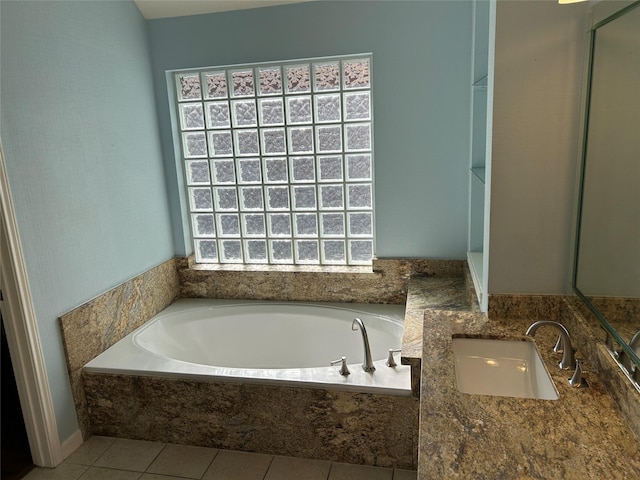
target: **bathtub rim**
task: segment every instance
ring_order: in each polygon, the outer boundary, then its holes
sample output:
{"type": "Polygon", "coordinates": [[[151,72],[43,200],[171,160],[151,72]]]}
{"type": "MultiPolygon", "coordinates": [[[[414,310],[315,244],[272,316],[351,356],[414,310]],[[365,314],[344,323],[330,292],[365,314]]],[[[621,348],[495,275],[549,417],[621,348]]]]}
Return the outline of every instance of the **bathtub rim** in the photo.
{"type": "Polygon", "coordinates": [[[323,306],[380,316],[395,323],[403,323],[405,306],[392,304],[368,304],[337,302],[297,302],[258,300],[182,298],[177,300],[164,310],[86,364],[82,369],[88,373],[118,374],[138,376],[159,377],[215,383],[247,383],[280,386],[300,387],[402,396],[412,396],[410,365],[399,365],[393,368],[386,366],[384,359],[373,362],[377,369],[372,373],[364,372],[360,363],[349,364],[351,375],[341,376],[335,366],[285,369],[260,369],[221,367],[202,365],[174,359],[169,359],[136,346],[133,340],[135,334],[148,327],[149,323],[160,315],[174,312],[183,308],[205,308],[209,305],[226,306],[268,303],[323,306]]]}

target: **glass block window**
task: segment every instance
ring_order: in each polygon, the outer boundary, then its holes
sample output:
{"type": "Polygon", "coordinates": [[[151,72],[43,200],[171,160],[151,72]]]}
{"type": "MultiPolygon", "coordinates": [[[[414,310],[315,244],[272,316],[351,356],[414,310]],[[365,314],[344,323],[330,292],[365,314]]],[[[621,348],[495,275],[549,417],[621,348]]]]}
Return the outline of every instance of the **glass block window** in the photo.
{"type": "Polygon", "coordinates": [[[374,252],[374,220],[371,55],[357,55],[252,65],[240,65],[174,72],[176,95],[176,114],[187,190],[189,215],[197,263],[370,265],[374,252]]]}

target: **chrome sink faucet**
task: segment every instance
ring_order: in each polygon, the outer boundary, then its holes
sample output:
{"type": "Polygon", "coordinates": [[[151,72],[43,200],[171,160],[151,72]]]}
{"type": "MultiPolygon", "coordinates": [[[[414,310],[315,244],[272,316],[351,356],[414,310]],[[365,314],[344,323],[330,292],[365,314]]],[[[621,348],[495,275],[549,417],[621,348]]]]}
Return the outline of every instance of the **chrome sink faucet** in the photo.
{"type": "Polygon", "coordinates": [[[369,342],[368,337],[364,323],[360,318],[355,318],[352,323],[352,330],[355,331],[359,327],[362,335],[364,350],[364,362],[362,366],[364,371],[369,372],[373,372],[375,369],[371,355],[369,342]]]}
{"type": "Polygon", "coordinates": [[[563,352],[562,359],[559,364],[560,369],[566,369],[574,367],[576,366],[573,348],[570,339],[569,333],[564,325],[558,322],[547,320],[539,320],[530,325],[526,332],[527,336],[533,337],[538,328],[543,325],[550,325],[560,330],[560,338],[561,340],[560,345],[563,352]]]}

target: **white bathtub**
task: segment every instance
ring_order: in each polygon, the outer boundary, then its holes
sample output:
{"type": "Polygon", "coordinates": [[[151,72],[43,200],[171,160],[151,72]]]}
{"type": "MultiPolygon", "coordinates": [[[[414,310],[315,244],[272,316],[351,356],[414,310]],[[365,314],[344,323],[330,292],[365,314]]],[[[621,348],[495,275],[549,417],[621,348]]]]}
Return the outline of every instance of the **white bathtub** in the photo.
{"type": "Polygon", "coordinates": [[[397,395],[411,395],[410,367],[401,365],[396,353],[397,367],[391,368],[385,365],[389,349],[401,347],[404,306],[356,304],[277,302],[199,299],[181,299],[84,366],[87,372],[152,376],[212,381],[223,381],[311,387],[397,395]],[[354,317],[361,317],[366,327],[376,370],[370,374],[362,370],[364,350],[361,332],[351,330],[354,317]],[[329,366],[329,362],[346,355],[351,375],[339,375],[339,366],[329,366]]]}

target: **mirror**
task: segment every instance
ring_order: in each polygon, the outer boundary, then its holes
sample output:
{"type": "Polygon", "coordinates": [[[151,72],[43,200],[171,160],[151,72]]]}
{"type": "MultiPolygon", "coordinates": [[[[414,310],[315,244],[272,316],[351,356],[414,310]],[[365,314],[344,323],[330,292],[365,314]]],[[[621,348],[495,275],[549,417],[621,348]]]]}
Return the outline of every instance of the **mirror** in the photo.
{"type": "Polygon", "coordinates": [[[614,353],[631,377],[640,382],[640,335],[633,337],[640,329],[640,0],[594,25],[592,32],[590,67],[590,77],[588,81],[582,173],[577,229],[575,262],[573,286],[576,293],[597,317],[608,334],[614,353]]]}

